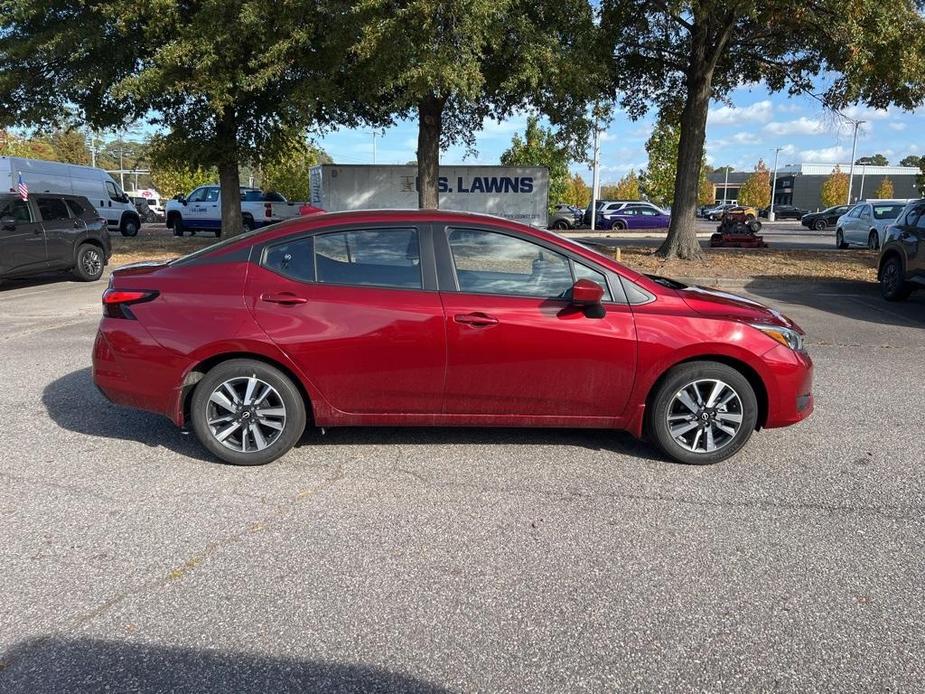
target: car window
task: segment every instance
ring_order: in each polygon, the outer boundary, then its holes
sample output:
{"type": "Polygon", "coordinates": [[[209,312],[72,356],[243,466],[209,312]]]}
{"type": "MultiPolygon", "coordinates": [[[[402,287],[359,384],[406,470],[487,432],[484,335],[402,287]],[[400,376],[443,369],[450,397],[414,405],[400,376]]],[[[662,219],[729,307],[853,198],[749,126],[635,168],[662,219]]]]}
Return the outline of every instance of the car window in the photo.
{"type": "Polygon", "coordinates": [[[878,220],[885,220],[896,219],[904,207],[904,204],[893,204],[891,205],[874,205],[873,210],[874,218],[878,220]]]}
{"type": "Polygon", "coordinates": [[[907,226],[915,226],[919,228],[925,228],[925,206],[919,206],[910,211],[905,222],[907,226]]]}
{"type": "Polygon", "coordinates": [[[848,215],[851,218],[857,218],[861,215],[862,206],[857,206],[853,208],[852,208],[848,215]]]}
{"type": "Polygon", "coordinates": [[[268,247],[263,265],[269,269],[296,280],[303,281],[315,281],[315,272],[312,237],[307,237],[289,241],[268,247]]]}
{"type": "Polygon", "coordinates": [[[578,279],[588,279],[598,284],[604,291],[603,301],[608,301],[612,300],[608,285],[605,276],[601,273],[577,262],[573,262],[574,278],[577,282],[578,279]]]}
{"type": "Polygon", "coordinates": [[[419,245],[417,230],[408,228],[396,228],[335,232],[316,236],[314,240],[315,265],[317,281],[324,283],[418,289],[422,288],[419,245]]]}
{"type": "Polygon", "coordinates": [[[220,189],[219,187],[210,187],[205,190],[205,202],[215,202],[219,199],[220,189]]]}
{"type": "Polygon", "coordinates": [[[655,216],[659,214],[657,211],[651,208],[638,208],[638,214],[649,216],[655,216]]]}
{"type": "Polygon", "coordinates": [[[193,191],[190,195],[187,200],[189,202],[200,202],[204,201],[206,194],[207,188],[200,188],[193,191]]]}
{"type": "Polygon", "coordinates": [[[33,222],[32,213],[30,207],[27,202],[19,199],[12,199],[5,203],[0,203],[0,218],[12,217],[18,222],[28,223],[33,222]]]}
{"type": "Polygon", "coordinates": [[[108,194],[111,200],[118,201],[122,199],[119,191],[115,184],[111,181],[106,181],[105,186],[108,194]]]}
{"type": "Polygon", "coordinates": [[[79,200],[75,200],[71,198],[65,198],[64,200],[71,212],[75,217],[81,217],[89,211],[84,203],[79,200]]]}
{"type": "Polygon", "coordinates": [[[566,257],[537,244],[502,233],[471,229],[455,229],[450,232],[449,241],[454,261],[459,289],[463,292],[482,294],[496,294],[550,298],[563,297],[573,283],[569,262],[566,257]]]}
{"type": "Polygon", "coordinates": [[[62,199],[49,197],[37,197],[36,202],[41,216],[44,221],[53,221],[70,219],[70,214],[67,207],[62,199]]]}

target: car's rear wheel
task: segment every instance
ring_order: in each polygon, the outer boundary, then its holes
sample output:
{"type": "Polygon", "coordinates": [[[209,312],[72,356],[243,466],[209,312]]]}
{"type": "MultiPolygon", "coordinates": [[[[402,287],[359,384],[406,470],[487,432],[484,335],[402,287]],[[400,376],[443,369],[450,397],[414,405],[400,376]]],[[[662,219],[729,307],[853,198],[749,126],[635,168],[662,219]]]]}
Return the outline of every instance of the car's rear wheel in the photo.
{"type": "Polygon", "coordinates": [[[627,226],[626,223],[620,220],[618,220],[613,223],[612,227],[614,230],[621,231],[626,230],[627,226]]]}
{"type": "Polygon", "coordinates": [[[844,238],[843,233],[841,229],[836,231],[835,244],[837,249],[844,249],[848,248],[848,244],[844,242],[844,238]]]}
{"type": "Polygon", "coordinates": [[[873,250],[879,250],[879,238],[877,233],[875,230],[871,230],[869,235],[868,242],[868,249],[873,250]]]}
{"type": "Polygon", "coordinates": [[[758,405],[754,389],[742,373],[727,365],[718,362],[702,361],[682,364],[671,370],[662,381],[653,398],[647,422],[651,438],[667,456],[681,463],[702,465],[716,463],[732,456],[745,445],[755,428],[758,416],[758,405]]]}
{"type": "Polygon", "coordinates": [[[305,429],[306,417],[305,402],[300,392],[292,380],[275,367],[259,361],[246,359],[235,359],[221,363],[208,372],[196,386],[191,405],[192,426],[198,438],[207,449],[223,461],[237,465],[262,465],[277,459],[289,451],[298,441],[305,429]]]}
{"type": "Polygon", "coordinates": [[[139,220],[133,216],[127,215],[121,220],[120,231],[123,236],[129,237],[133,237],[137,236],[139,229],[139,220]]]}
{"type": "Polygon", "coordinates": [[[827,225],[825,219],[817,219],[813,224],[813,229],[817,231],[822,231],[826,229],[827,225]]]}
{"type": "Polygon", "coordinates": [[[172,222],[174,235],[178,237],[183,237],[185,230],[184,231],[183,218],[179,215],[173,215],[171,218],[172,222]]]}
{"type": "Polygon", "coordinates": [[[881,269],[880,276],[880,287],[883,298],[889,301],[902,301],[909,297],[912,291],[910,286],[904,280],[902,263],[899,257],[895,255],[886,259],[881,269]]]}
{"type": "Polygon", "coordinates": [[[105,263],[102,250],[98,247],[89,243],[85,243],[79,247],[76,256],[76,262],[73,272],[74,276],[79,280],[88,282],[98,280],[102,275],[105,263]]]}
{"type": "Polygon", "coordinates": [[[557,230],[564,230],[569,228],[568,223],[564,220],[558,220],[553,224],[553,228],[557,230]]]}

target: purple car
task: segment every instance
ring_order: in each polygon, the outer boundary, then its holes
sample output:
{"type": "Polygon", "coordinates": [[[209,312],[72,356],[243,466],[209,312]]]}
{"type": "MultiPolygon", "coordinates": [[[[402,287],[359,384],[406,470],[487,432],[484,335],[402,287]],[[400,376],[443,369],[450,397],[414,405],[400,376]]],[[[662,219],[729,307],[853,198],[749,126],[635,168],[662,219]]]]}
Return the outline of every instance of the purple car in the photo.
{"type": "Polygon", "coordinates": [[[670,222],[670,216],[653,205],[645,203],[627,205],[617,210],[602,215],[599,226],[603,229],[613,229],[617,230],[632,229],[664,229],[668,227],[670,222]]]}

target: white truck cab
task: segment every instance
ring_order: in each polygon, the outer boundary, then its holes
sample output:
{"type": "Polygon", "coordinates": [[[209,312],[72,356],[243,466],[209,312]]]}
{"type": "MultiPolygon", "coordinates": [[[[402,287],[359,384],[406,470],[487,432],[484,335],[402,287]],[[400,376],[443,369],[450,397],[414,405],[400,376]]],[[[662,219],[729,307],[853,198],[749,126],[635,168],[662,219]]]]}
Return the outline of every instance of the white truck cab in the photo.
{"type": "Polygon", "coordinates": [[[0,160],[0,190],[15,192],[21,175],[31,194],[52,193],[85,196],[95,208],[99,215],[107,220],[107,226],[110,231],[119,231],[125,236],[136,236],[140,227],[140,218],[132,201],[106,171],[93,167],[49,161],[3,156],[0,160]]]}
{"type": "MultiPolygon", "coordinates": [[[[198,187],[187,196],[179,196],[167,202],[164,207],[167,227],[174,230],[174,236],[181,236],[186,232],[211,231],[218,237],[221,233],[221,192],[218,184],[210,184],[198,187]]],[[[241,187],[240,191],[242,218],[242,224],[245,231],[271,224],[290,218],[298,216],[298,206],[278,193],[264,192],[257,188],[241,187]]]]}

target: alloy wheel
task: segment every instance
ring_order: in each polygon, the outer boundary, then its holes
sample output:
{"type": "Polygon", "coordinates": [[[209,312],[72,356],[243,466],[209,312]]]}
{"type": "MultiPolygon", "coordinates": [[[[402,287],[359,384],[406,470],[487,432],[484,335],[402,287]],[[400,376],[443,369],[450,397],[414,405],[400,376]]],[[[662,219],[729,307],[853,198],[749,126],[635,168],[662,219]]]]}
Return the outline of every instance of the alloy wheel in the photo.
{"type": "Polygon", "coordinates": [[[743,406],[741,397],[729,384],[717,379],[702,379],[690,383],[679,390],[671,400],[667,412],[668,429],[675,442],[686,450],[696,453],[710,453],[720,450],[733,441],[742,426],[743,418],[743,406]]]}
{"type": "Polygon", "coordinates": [[[206,421],[214,439],[230,450],[246,453],[262,451],[275,443],[282,433],[286,424],[286,407],[278,391],[268,383],[252,375],[232,378],[221,383],[210,395],[207,406],[206,421]]]}
{"type": "Polygon", "coordinates": [[[85,273],[90,277],[94,277],[100,274],[102,270],[102,260],[99,252],[94,249],[88,249],[83,254],[81,260],[82,267],[85,273]]]}

